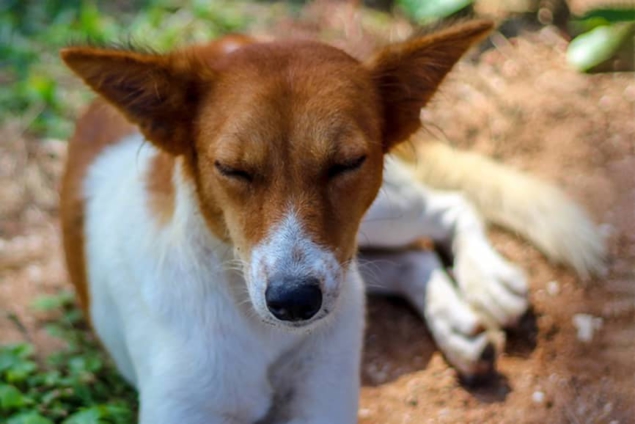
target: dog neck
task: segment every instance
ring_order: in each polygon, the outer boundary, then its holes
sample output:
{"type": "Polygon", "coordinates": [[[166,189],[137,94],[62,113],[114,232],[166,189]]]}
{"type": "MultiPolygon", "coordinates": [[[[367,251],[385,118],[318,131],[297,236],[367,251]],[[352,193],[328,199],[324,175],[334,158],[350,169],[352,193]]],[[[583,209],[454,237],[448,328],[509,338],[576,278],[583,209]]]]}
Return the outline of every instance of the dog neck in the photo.
{"type": "Polygon", "coordinates": [[[187,167],[185,158],[170,156],[147,144],[143,147],[155,150],[149,159],[145,177],[146,181],[145,187],[148,194],[147,206],[156,229],[156,236],[149,242],[155,245],[150,248],[159,250],[159,268],[165,272],[177,272],[182,275],[187,275],[197,282],[201,291],[221,291],[231,296],[237,305],[246,304],[245,284],[239,262],[234,253],[234,247],[231,242],[220,237],[211,230],[205,221],[196,192],[196,184],[187,167]]]}

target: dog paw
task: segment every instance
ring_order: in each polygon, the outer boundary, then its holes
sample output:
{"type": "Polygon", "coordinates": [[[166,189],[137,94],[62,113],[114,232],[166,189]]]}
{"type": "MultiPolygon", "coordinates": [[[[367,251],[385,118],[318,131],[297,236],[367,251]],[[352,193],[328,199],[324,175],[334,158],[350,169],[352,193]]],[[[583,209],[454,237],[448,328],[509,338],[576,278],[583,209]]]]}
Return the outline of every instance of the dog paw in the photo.
{"type": "Polygon", "coordinates": [[[438,271],[433,274],[428,284],[425,317],[429,328],[439,348],[449,363],[457,370],[464,381],[478,381],[491,375],[495,369],[496,359],[504,347],[505,337],[502,331],[495,329],[488,329],[487,324],[471,305],[466,302],[457,291],[454,285],[445,273],[438,271]]]}
{"type": "Polygon", "coordinates": [[[470,336],[459,333],[448,333],[443,338],[445,342],[443,346],[439,346],[449,364],[453,366],[457,371],[461,379],[471,384],[475,384],[479,381],[485,380],[493,375],[496,369],[496,361],[500,353],[504,350],[505,338],[504,331],[488,330],[474,336],[470,336]]]}
{"type": "Polygon", "coordinates": [[[497,326],[506,328],[515,326],[528,309],[528,288],[526,275],[521,269],[511,264],[503,258],[486,242],[475,241],[463,244],[455,256],[454,275],[462,295],[479,313],[488,323],[490,327],[497,326]]]}

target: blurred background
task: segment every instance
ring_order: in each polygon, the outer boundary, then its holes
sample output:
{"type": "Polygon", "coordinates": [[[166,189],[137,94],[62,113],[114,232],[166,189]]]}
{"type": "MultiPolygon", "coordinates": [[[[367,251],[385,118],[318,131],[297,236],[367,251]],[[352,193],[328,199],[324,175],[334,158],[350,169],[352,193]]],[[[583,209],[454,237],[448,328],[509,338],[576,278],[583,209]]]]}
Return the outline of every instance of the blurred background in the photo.
{"type": "Polygon", "coordinates": [[[496,19],[499,28],[459,64],[421,116],[430,137],[479,152],[556,183],[587,208],[607,237],[611,254],[610,272],[599,281],[581,282],[568,270],[553,266],[520,239],[492,227],[491,235],[497,248],[528,272],[532,289],[533,315],[520,329],[509,335],[508,347],[499,364],[499,376],[477,389],[462,385],[435,348],[422,321],[403,303],[392,299],[371,299],[362,378],[364,385],[359,415],[361,424],[424,423],[635,423],[635,81],[634,76],[635,2],[611,0],[373,0],[323,1],[135,0],[0,0],[0,423],[15,424],[135,423],[136,394],[122,382],[91,336],[76,305],[62,263],[57,217],[58,183],[74,121],[93,96],[60,62],[57,51],[67,45],[91,41],[101,43],[131,43],[161,51],[239,31],[265,38],[309,37],[326,41],[362,59],[387,42],[405,39],[421,26],[473,16],[487,16],[496,19]]]}

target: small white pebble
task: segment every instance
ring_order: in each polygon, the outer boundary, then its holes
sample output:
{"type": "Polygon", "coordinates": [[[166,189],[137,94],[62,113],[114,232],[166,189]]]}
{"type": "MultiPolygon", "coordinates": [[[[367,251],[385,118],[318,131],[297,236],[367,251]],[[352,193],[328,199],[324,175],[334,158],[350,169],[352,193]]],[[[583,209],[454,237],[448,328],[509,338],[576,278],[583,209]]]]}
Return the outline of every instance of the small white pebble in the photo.
{"type": "Polygon", "coordinates": [[[437,416],[442,417],[449,416],[450,414],[450,410],[448,408],[444,408],[439,411],[438,410],[437,416]]]}
{"type": "Polygon", "coordinates": [[[587,314],[577,314],[573,316],[573,324],[577,330],[577,338],[581,341],[586,343],[591,342],[594,336],[595,332],[601,329],[603,322],[602,318],[595,317],[591,315],[587,314]]]}
{"type": "Polygon", "coordinates": [[[551,296],[557,296],[560,292],[560,286],[559,282],[554,280],[547,283],[546,289],[547,293],[551,296]]]}
{"type": "Polygon", "coordinates": [[[610,237],[614,234],[615,234],[615,229],[613,225],[606,223],[602,223],[598,228],[600,233],[603,238],[607,239],[610,237]]]}
{"type": "Polygon", "coordinates": [[[613,98],[607,95],[605,95],[600,98],[598,102],[598,106],[603,110],[607,111],[612,107],[614,103],[613,98]]]}
{"type": "Polygon", "coordinates": [[[26,269],[26,273],[27,277],[31,282],[35,283],[39,283],[43,281],[44,274],[41,266],[35,265],[29,265],[26,269]]]}
{"type": "Polygon", "coordinates": [[[370,409],[363,408],[358,410],[358,417],[361,418],[367,418],[371,416],[371,412],[370,409]]]}
{"type": "Polygon", "coordinates": [[[502,73],[507,77],[512,78],[517,77],[520,71],[520,69],[519,65],[515,62],[511,60],[507,60],[503,65],[502,69],[502,73]]]}
{"type": "Polygon", "coordinates": [[[26,238],[23,236],[17,236],[10,240],[11,248],[17,250],[23,250],[26,243],[26,238]]]}
{"type": "Polygon", "coordinates": [[[534,403],[540,404],[544,403],[545,399],[545,393],[541,391],[535,391],[532,395],[532,399],[534,403]]]}

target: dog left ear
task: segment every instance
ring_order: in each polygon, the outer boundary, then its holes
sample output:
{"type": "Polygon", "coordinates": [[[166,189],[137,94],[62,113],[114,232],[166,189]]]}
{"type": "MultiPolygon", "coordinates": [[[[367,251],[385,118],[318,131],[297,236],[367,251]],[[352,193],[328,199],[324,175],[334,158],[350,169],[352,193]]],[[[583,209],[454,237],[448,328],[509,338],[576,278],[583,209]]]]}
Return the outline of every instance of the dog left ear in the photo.
{"type": "Polygon", "coordinates": [[[203,96],[214,77],[213,70],[193,54],[177,52],[169,55],[151,54],[125,50],[87,47],[71,47],[61,50],[61,56],[65,63],[95,91],[116,107],[133,123],[137,125],[146,138],[158,147],[175,156],[184,153],[190,148],[192,137],[192,122],[197,110],[199,99],[203,96]]]}
{"type": "Polygon", "coordinates": [[[476,20],[451,27],[441,31],[392,45],[379,51],[367,64],[380,95],[384,110],[384,151],[405,140],[421,126],[420,117],[420,110],[430,99],[442,81],[463,54],[475,43],[483,38],[493,27],[493,22],[485,20],[476,20]]]}

